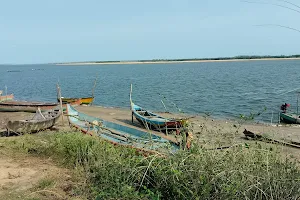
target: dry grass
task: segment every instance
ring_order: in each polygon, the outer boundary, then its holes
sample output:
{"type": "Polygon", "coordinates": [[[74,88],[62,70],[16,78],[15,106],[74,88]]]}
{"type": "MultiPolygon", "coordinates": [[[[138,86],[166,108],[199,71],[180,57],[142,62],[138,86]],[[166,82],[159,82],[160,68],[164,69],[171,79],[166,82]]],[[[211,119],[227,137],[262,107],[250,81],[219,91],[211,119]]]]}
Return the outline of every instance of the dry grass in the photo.
{"type": "MultiPolygon", "coordinates": [[[[223,150],[206,150],[196,145],[189,151],[179,151],[175,155],[164,158],[154,155],[145,157],[128,148],[114,146],[98,138],[83,135],[79,133],[59,133],[55,134],[42,134],[25,136],[20,139],[6,144],[13,150],[44,158],[51,158],[73,170],[85,178],[85,187],[77,186],[77,195],[85,196],[91,199],[190,199],[295,199],[299,197],[300,191],[300,173],[296,161],[287,157],[283,158],[279,155],[280,149],[271,144],[257,143],[250,143],[238,145],[232,148],[223,150]]],[[[56,179],[47,178],[35,186],[45,193],[55,185],[56,179]]]]}
{"type": "MultiPolygon", "coordinates": [[[[85,178],[76,170],[67,169],[51,159],[51,157],[43,155],[37,155],[34,147],[30,148],[26,148],[24,144],[27,140],[27,135],[18,137],[0,138],[0,199],[14,200],[17,199],[26,199],[24,200],[35,199],[43,200],[50,199],[87,199],[80,191],[85,187],[85,178]]],[[[34,141],[36,138],[38,143],[43,141],[33,136],[29,139],[34,141]]]]}

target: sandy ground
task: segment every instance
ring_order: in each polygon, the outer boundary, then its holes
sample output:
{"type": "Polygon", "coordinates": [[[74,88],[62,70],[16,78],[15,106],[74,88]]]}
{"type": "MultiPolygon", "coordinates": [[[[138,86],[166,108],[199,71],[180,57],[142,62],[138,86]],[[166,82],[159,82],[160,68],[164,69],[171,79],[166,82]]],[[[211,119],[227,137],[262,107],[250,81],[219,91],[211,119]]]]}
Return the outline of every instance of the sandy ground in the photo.
{"type": "Polygon", "coordinates": [[[192,63],[215,62],[233,62],[250,61],[269,60],[296,60],[300,59],[300,58],[263,58],[261,59],[236,59],[218,60],[196,60],[178,61],[147,61],[143,62],[137,61],[130,61],[112,62],[104,62],[100,63],[90,62],[80,62],[62,63],[58,63],[55,65],[105,65],[114,64],[112,65],[119,64],[156,64],[175,63],[192,63]]]}
{"type": "Polygon", "coordinates": [[[58,167],[49,159],[44,159],[40,157],[35,157],[30,155],[18,154],[12,154],[11,152],[3,151],[3,146],[1,143],[14,138],[1,138],[0,165],[0,199],[68,199],[67,196],[69,196],[70,188],[72,188],[73,183],[71,180],[71,175],[68,169],[58,167]]]}
{"type": "MultiPolygon", "coordinates": [[[[69,172],[65,169],[59,168],[48,159],[44,159],[27,155],[18,156],[9,154],[9,152],[4,151],[2,147],[6,140],[11,140],[16,137],[5,137],[0,139],[0,199],[20,199],[37,197],[43,199],[65,199],[69,194],[68,188],[70,188],[70,177],[69,172]],[[47,177],[51,177],[55,182],[53,188],[37,188],[40,184],[40,180],[47,180],[47,177]]],[[[300,126],[270,126],[259,124],[247,124],[236,121],[220,120],[215,120],[198,116],[190,119],[191,125],[193,129],[194,137],[204,148],[212,148],[237,144],[243,144],[247,143],[251,145],[252,141],[246,140],[243,136],[243,132],[245,128],[252,131],[265,134],[276,139],[281,140],[286,139],[300,142],[300,126]]],[[[133,124],[131,121],[131,111],[126,109],[84,106],[78,106],[76,109],[89,115],[97,117],[135,128],[145,130],[134,118],[133,124]]],[[[5,125],[8,120],[13,120],[29,118],[34,114],[30,113],[6,113],[0,112],[0,130],[5,131],[5,125]]],[[[292,156],[300,161],[300,149],[281,146],[282,156],[292,156]]],[[[70,130],[66,115],[64,119],[60,119],[55,127],[56,129],[65,130],[70,130]]],[[[165,135],[164,133],[152,132],[163,137],[176,141],[175,135],[165,135]]],[[[167,117],[180,117],[180,115],[175,115],[167,113],[159,113],[167,117]]]]}
{"type": "MultiPolygon", "coordinates": [[[[283,125],[285,124],[278,125],[276,124],[270,125],[247,122],[227,120],[217,120],[209,118],[198,116],[195,117],[181,114],[175,114],[160,112],[157,113],[161,115],[167,117],[192,117],[189,121],[191,122],[193,129],[195,133],[199,132],[204,133],[205,131],[225,133],[230,132],[234,132],[238,131],[241,136],[244,129],[250,130],[259,133],[267,134],[270,137],[278,139],[287,139],[294,140],[300,143],[300,125],[283,125]]],[[[139,124],[135,118],[132,124],[132,118],[130,109],[125,109],[108,107],[92,106],[78,106],[75,108],[79,111],[95,117],[101,118],[105,120],[110,121],[142,130],[145,130],[144,127],[139,124]]],[[[32,113],[16,112],[0,112],[0,130],[4,130],[6,124],[8,120],[12,120],[27,119],[34,115],[32,113]]],[[[58,122],[56,127],[62,129],[68,129],[68,124],[66,115],[63,122],[61,118],[58,122]]],[[[165,134],[154,131],[151,132],[165,137],[165,134]]],[[[210,135],[211,138],[214,135],[210,135]]]]}
{"type": "MultiPolygon", "coordinates": [[[[191,125],[192,123],[194,133],[200,132],[200,134],[208,134],[205,132],[215,133],[213,132],[228,133],[232,133],[237,132],[239,136],[242,136],[245,128],[254,132],[266,134],[270,137],[278,139],[287,139],[294,140],[300,142],[300,125],[278,125],[280,126],[272,125],[274,126],[262,124],[248,123],[239,121],[223,120],[216,120],[199,116],[190,119],[191,125]]],[[[111,121],[132,127],[137,128],[144,129],[135,118],[132,124],[131,111],[126,109],[121,109],[101,107],[82,106],[78,106],[77,109],[81,112],[83,112],[89,115],[101,118],[106,120],[111,121]]],[[[185,115],[164,113],[158,113],[161,115],[167,117],[190,117],[185,115]]],[[[153,132],[153,133],[162,135],[164,137],[165,134],[157,132],[153,132]]],[[[211,138],[215,135],[206,135],[211,138]]]]}
{"type": "MultiPolygon", "coordinates": [[[[216,120],[199,116],[195,117],[190,119],[191,125],[195,138],[197,138],[199,143],[206,147],[216,147],[225,146],[234,143],[245,143],[244,135],[243,133],[244,129],[263,134],[271,138],[278,140],[291,140],[296,142],[300,142],[300,125],[268,125],[237,121],[223,120],[216,120]]],[[[112,108],[106,107],[84,106],[78,106],[75,108],[79,111],[95,117],[101,118],[105,120],[110,121],[124,125],[142,130],[146,130],[134,119],[132,124],[131,111],[128,109],[112,108]]],[[[24,113],[0,113],[0,130],[4,131],[6,123],[8,119],[12,120],[21,119],[32,116],[34,114],[24,113]]],[[[59,129],[70,130],[68,124],[66,115],[63,120],[65,121],[59,120],[56,126],[59,129]]],[[[153,133],[176,142],[178,141],[174,135],[161,133],[156,131],[150,131],[153,133]]],[[[170,117],[188,117],[186,116],[177,114],[159,113],[163,116],[170,117]]],[[[299,158],[300,156],[300,150],[299,152],[299,158]]]]}

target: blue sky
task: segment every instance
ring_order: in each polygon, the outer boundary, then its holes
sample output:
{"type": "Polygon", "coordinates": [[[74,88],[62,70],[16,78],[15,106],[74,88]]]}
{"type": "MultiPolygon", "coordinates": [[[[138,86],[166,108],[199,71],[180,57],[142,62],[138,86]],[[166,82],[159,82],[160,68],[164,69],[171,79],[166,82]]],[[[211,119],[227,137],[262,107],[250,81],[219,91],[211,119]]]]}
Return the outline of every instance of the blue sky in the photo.
{"type": "MultiPolygon", "coordinates": [[[[5,1],[0,0],[0,64],[19,64],[79,61],[112,60],[162,59],[179,58],[196,58],[247,55],[282,55],[299,54],[300,38],[300,32],[273,26],[254,26],[261,24],[278,24],[300,29],[299,19],[300,13],[273,5],[252,3],[248,3],[238,0],[154,0],[148,1],[128,0],[124,1],[118,0],[105,1],[101,0],[53,0],[49,1],[33,0],[20,1],[14,0],[5,1]]],[[[283,5],[300,10],[282,1],[274,0],[252,0],[256,2],[264,2],[283,5]]],[[[296,0],[290,0],[290,2],[297,4],[296,0]]]]}

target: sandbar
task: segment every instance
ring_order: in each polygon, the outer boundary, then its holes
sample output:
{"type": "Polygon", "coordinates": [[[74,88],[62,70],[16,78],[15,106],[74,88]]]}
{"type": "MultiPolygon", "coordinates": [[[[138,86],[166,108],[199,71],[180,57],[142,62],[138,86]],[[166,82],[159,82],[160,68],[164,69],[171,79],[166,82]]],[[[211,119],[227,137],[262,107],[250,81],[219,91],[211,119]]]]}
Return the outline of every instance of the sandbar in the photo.
{"type": "Polygon", "coordinates": [[[216,60],[212,59],[204,60],[189,60],[175,61],[177,60],[171,61],[173,60],[167,61],[120,61],[104,62],[106,61],[100,62],[75,62],[59,63],[54,64],[56,65],[67,65],[65,66],[76,65],[119,65],[117,64],[124,65],[143,64],[159,64],[178,63],[198,63],[217,62],[237,62],[256,61],[267,61],[294,60],[299,60],[300,58],[261,58],[257,59],[232,59],[216,60]]]}

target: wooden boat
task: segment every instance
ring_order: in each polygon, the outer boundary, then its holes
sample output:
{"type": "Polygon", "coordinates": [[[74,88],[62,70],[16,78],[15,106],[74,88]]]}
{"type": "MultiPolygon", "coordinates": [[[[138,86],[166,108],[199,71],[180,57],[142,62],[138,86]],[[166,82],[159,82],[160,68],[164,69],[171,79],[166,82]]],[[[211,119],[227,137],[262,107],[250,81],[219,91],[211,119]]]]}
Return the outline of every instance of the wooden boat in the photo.
{"type": "Polygon", "coordinates": [[[59,103],[60,101],[60,97],[62,101],[62,103],[67,104],[69,104],[78,100],[82,101],[81,102],[81,104],[88,105],[93,103],[94,99],[94,93],[96,85],[97,80],[98,78],[98,74],[95,80],[94,85],[94,86],[92,90],[92,96],[86,97],[70,98],[66,98],[61,96],[61,91],[58,83],[57,86],[57,99],[59,103]]]}
{"type": "Polygon", "coordinates": [[[167,130],[175,130],[183,126],[183,124],[188,120],[186,119],[181,119],[165,118],[159,115],[146,110],[139,106],[131,102],[131,106],[132,114],[144,127],[148,129],[164,131],[167,130]]]}
{"type": "MultiPolygon", "coordinates": [[[[83,104],[87,105],[92,103],[94,99],[94,97],[90,97],[74,98],[67,98],[61,97],[62,101],[62,103],[66,104],[78,101],[79,99],[80,101],[80,103],[83,104]]],[[[57,99],[58,101],[59,103],[59,98],[57,99]]]]}
{"type": "Polygon", "coordinates": [[[60,102],[60,97],[62,102],[64,104],[71,104],[73,102],[80,100],[81,103],[80,104],[88,105],[93,103],[94,99],[94,95],[96,84],[98,77],[98,75],[97,75],[92,92],[92,96],[86,97],[70,98],[66,98],[61,96],[61,93],[59,85],[57,83],[57,101],[60,102]]]}
{"type": "Polygon", "coordinates": [[[6,126],[9,135],[10,132],[19,133],[32,133],[47,129],[53,127],[57,121],[61,114],[61,112],[59,109],[55,110],[50,110],[42,113],[40,109],[38,109],[32,119],[27,120],[9,121],[8,122],[6,126]]]}
{"type": "Polygon", "coordinates": [[[14,99],[14,95],[13,94],[2,96],[0,93],[0,102],[6,101],[10,101],[14,99]]]}
{"type": "Polygon", "coordinates": [[[286,108],[290,106],[290,104],[286,104],[286,103],[281,106],[282,108],[281,107],[282,112],[280,112],[280,121],[285,122],[283,123],[294,124],[300,124],[300,120],[299,105],[299,100],[300,92],[298,92],[297,98],[296,113],[291,112],[287,112],[286,108]]]}
{"type": "Polygon", "coordinates": [[[72,105],[73,106],[77,106],[81,105],[81,100],[79,99],[76,100],[70,103],[62,103],[63,111],[64,113],[66,111],[67,105],[68,104],[72,105]]]}
{"type": "Polygon", "coordinates": [[[183,126],[187,121],[189,119],[184,119],[166,118],[159,115],[146,110],[139,106],[133,103],[132,98],[131,100],[132,86],[131,88],[130,96],[130,100],[132,115],[132,123],[133,121],[133,116],[139,121],[141,125],[148,129],[156,130],[161,131],[168,131],[176,130],[183,126]]]}
{"type": "Polygon", "coordinates": [[[283,123],[294,124],[300,124],[300,114],[294,113],[287,113],[281,112],[280,115],[280,121],[285,122],[283,123]]]}
{"type": "Polygon", "coordinates": [[[63,112],[67,111],[66,110],[67,104],[69,104],[75,106],[81,105],[81,101],[80,99],[76,99],[70,100],[66,102],[61,101],[60,103],[60,98],[62,101],[61,95],[61,91],[59,86],[57,83],[57,99],[60,105],[61,102],[62,106],[61,104],[63,112]]]}
{"type": "Polygon", "coordinates": [[[92,103],[94,99],[94,97],[83,97],[85,98],[80,98],[81,104],[83,104],[87,105],[92,103]]]}
{"type": "Polygon", "coordinates": [[[144,151],[161,151],[165,150],[173,152],[179,149],[178,145],[168,140],[156,135],[143,131],[125,126],[115,123],[107,121],[81,113],[76,110],[68,104],[67,107],[67,114],[70,125],[80,130],[84,133],[92,135],[96,135],[114,144],[120,145],[124,145],[129,147],[144,151]]]}
{"type": "Polygon", "coordinates": [[[5,112],[32,112],[34,113],[39,108],[43,111],[45,111],[53,109],[59,105],[58,103],[50,103],[36,102],[18,101],[3,101],[5,102],[0,102],[0,111],[5,112]]]}

